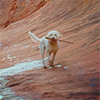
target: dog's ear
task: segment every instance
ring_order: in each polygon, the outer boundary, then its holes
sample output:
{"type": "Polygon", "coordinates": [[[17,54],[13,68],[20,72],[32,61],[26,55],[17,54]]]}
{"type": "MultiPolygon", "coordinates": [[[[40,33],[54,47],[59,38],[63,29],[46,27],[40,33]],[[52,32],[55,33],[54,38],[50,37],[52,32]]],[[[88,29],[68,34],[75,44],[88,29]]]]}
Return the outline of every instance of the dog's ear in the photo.
{"type": "Polygon", "coordinates": [[[62,36],[59,32],[59,36],[62,37],[62,36]]]}
{"type": "Polygon", "coordinates": [[[58,32],[58,37],[62,37],[63,36],[59,33],[58,32]]]}

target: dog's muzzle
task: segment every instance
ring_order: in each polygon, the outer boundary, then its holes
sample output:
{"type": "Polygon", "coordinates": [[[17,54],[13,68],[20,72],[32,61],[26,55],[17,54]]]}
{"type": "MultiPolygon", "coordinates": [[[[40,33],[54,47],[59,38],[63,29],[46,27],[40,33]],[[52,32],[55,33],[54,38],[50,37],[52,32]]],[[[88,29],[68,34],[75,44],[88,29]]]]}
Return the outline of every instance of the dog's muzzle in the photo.
{"type": "Polygon", "coordinates": [[[56,41],[57,39],[53,37],[52,40],[52,41],[56,41]]]}
{"type": "Polygon", "coordinates": [[[53,40],[55,40],[54,36],[52,39],[53,40]]]}

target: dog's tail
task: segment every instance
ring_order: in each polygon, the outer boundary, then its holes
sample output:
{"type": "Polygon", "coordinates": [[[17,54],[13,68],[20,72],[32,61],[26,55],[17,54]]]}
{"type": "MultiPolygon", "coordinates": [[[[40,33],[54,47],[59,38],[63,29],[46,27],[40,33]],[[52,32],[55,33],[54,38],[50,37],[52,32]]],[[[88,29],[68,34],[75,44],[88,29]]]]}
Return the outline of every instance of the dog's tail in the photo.
{"type": "Polygon", "coordinates": [[[34,35],[30,30],[28,33],[31,38],[34,42],[40,42],[40,39],[34,35]]]}

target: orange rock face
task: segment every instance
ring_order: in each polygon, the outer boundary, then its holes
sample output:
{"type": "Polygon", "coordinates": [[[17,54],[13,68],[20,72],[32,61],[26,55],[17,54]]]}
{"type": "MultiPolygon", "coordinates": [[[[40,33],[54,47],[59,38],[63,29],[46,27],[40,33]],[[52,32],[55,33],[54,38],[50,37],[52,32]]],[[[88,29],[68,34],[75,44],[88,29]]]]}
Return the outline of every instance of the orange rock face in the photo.
{"type": "Polygon", "coordinates": [[[1,27],[0,38],[0,69],[7,68],[15,65],[19,63],[27,62],[28,57],[33,61],[38,59],[42,59],[40,54],[38,48],[39,43],[33,42],[28,35],[28,31],[32,31],[36,36],[40,38],[46,35],[49,31],[54,30],[58,31],[62,35],[61,39],[69,41],[75,44],[71,44],[60,42],[60,48],[56,56],[55,61],[55,65],[61,65],[60,68],[35,69],[11,76],[7,76],[7,79],[10,81],[6,84],[17,94],[15,95],[20,96],[28,100],[84,100],[95,100],[99,98],[99,46],[100,16],[100,9],[99,5],[100,1],[98,0],[29,0],[24,0],[26,1],[20,0],[10,0],[11,3],[8,3],[8,1],[2,1],[1,5],[2,9],[2,16],[0,16],[1,27]],[[12,59],[8,59],[8,57],[12,57],[12,59]],[[8,10],[4,9],[8,7],[8,10]]]}
{"type": "Polygon", "coordinates": [[[10,24],[15,22],[21,20],[26,17],[38,10],[46,4],[49,0],[10,0],[8,1],[2,0],[0,4],[1,13],[0,16],[0,20],[1,18],[0,23],[0,27],[6,27],[10,24]]]}

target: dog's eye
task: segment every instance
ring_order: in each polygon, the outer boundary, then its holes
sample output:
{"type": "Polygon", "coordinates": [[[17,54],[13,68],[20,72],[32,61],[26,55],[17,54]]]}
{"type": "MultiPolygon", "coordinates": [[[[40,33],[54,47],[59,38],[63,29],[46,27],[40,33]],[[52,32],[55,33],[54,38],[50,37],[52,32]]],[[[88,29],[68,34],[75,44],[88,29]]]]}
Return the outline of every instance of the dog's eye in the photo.
{"type": "Polygon", "coordinates": [[[55,36],[57,36],[56,33],[55,36]]]}
{"type": "Polygon", "coordinates": [[[54,34],[49,35],[52,36],[54,34]]]}

